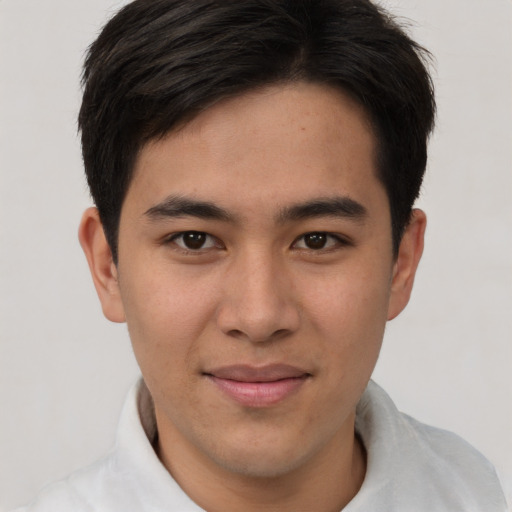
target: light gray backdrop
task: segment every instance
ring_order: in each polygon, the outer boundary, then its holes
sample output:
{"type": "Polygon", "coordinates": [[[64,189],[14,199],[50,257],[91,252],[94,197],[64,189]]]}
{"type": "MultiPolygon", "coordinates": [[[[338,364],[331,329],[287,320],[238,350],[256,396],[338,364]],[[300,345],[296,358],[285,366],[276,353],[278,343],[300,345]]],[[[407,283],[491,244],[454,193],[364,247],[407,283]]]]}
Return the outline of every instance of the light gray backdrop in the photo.
{"type": "MultiPolygon", "coordinates": [[[[82,211],[90,202],[83,177],[75,121],[80,96],[78,82],[83,52],[104,22],[122,2],[109,0],[0,0],[0,511],[29,500],[42,485],[94,460],[110,447],[124,395],[138,374],[125,327],[104,321],[75,233],[82,211]]],[[[499,469],[510,491],[512,476],[512,3],[508,0],[390,0],[384,3],[397,14],[414,20],[410,31],[435,54],[439,114],[437,130],[431,146],[428,172],[420,204],[429,215],[426,250],[411,303],[403,315],[389,325],[375,379],[388,390],[400,408],[423,421],[458,432],[488,456],[499,469]]]]}

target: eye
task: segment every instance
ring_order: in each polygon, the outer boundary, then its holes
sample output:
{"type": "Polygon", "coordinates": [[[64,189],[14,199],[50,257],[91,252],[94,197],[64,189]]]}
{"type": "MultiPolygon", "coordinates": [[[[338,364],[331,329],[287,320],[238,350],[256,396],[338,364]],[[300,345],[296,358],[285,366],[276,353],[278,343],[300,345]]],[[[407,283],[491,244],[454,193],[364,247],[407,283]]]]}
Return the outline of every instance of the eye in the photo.
{"type": "Polygon", "coordinates": [[[189,251],[197,251],[214,248],[220,246],[219,242],[212,236],[204,232],[194,231],[188,231],[186,232],[178,233],[172,236],[169,241],[174,243],[182,249],[189,251]]]}
{"type": "Polygon", "coordinates": [[[329,249],[348,244],[341,237],[324,232],[311,232],[303,235],[294,242],[293,247],[299,249],[307,249],[315,251],[326,249],[329,249]]]}

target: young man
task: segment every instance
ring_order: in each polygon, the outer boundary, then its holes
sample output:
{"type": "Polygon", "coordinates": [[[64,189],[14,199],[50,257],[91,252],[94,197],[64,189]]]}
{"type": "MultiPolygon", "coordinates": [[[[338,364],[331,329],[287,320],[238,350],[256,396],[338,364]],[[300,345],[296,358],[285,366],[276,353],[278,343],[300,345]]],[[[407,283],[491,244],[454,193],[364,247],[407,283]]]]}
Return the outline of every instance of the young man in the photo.
{"type": "Polygon", "coordinates": [[[96,207],[85,211],[80,228],[80,238],[106,318],[127,324],[143,378],[127,399],[115,450],[105,459],[45,491],[27,511],[179,511],[404,511],[505,510],[505,501],[492,466],[457,436],[422,425],[398,412],[387,395],[370,378],[380,350],[386,321],[398,315],[408,302],[423,245],[425,214],[414,208],[426,163],[426,144],[434,119],[434,98],[420,48],[374,5],[364,0],[221,0],[137,0],[120,11],[106,26],[88,53],[84,74],[84,97],[79,119],[87,178],[96,207]]]}

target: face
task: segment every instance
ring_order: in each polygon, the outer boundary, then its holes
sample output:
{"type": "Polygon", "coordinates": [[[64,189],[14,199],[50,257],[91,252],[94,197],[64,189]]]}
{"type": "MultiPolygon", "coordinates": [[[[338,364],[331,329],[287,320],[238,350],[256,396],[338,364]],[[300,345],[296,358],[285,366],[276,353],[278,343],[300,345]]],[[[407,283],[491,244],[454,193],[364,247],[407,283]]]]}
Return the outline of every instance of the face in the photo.
{"type": "Polygon", "coordinates": [[[179,131],[142,148],[122,210],[119,235],[119,260],[106,294],[99,291],[105,313],[114,321],[127,321],[134,352],[154,401],[161,443],[176,447],[222,470],[253,476],[281,475],[316,460],[354,437],[354,410],[376,363],[387,318],[395,315],[405,304],[395,286],[402,267],[392,256],[390,215],[386,192],[377,178],[374,160],[375,140],[362,109],[341,93],[323,86],[303,83],[273,87],[215,104],[179,131]]]}

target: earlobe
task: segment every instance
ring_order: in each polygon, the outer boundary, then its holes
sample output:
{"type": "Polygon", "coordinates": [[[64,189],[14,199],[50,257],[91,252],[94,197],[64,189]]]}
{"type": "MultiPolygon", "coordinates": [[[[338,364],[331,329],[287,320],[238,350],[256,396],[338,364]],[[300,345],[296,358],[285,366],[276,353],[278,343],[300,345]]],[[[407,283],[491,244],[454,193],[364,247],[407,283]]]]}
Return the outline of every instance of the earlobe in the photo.
{"type": "Polygon", "coordinates": [[[404,309],[408,302],[411,294],[415,276],[423,252],[424,242],[424,236],[426,225],[426,215],[422,210],[414,209],[401,241],[398,254],[394,264],[389,305],[388,310],[388,320],[395,318],[404,309]]]}
{"type": "Polygon", "coordinates": [[[88,262],[95,287],[102,306],[103,312],[106,318],[114,322],[125,322],[124,310],[120,293],[116,266],[113,262],[111,250],[105,236],[102,224],[99,217],[97,208],[90,207],[84,213],[79,228],[79,240],[88,262]]]}

